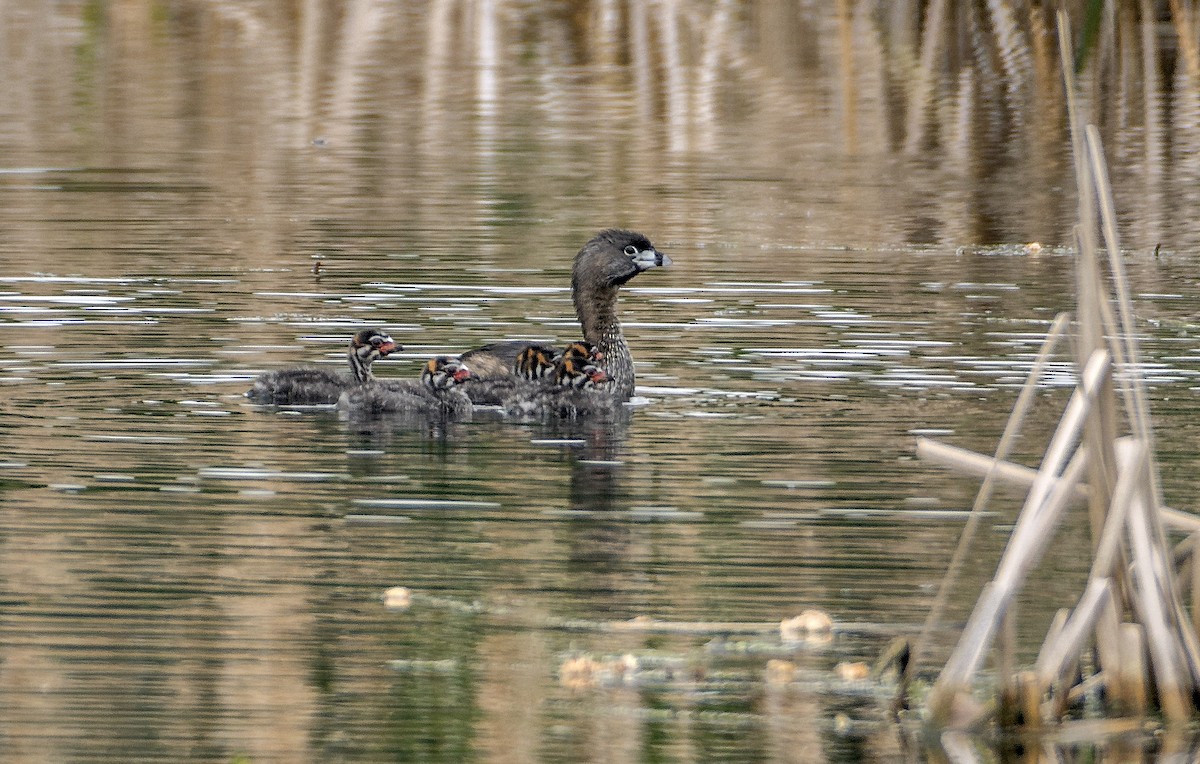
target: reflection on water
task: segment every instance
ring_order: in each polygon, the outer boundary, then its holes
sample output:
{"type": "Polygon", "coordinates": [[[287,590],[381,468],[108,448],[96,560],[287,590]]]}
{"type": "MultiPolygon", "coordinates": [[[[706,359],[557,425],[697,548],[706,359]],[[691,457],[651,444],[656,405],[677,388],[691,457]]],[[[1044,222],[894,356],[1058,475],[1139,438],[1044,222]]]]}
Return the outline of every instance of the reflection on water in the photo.
{"type": "MultiPolygon", "coordinates": [[[[1070,307],[1072,179],[1038,16],[930,3],[937,40],[915,27],[913,3],[523,3],[443,1],[292,8],[269,3],[9,3],[0,7],[0,137],[0,443],[0,736],[12,760],[582,760],[859,761],[922,755],[886,717],[875,686],[834,679],[836,663],[872,659],[888,638],[922,622],[973,487],[912,461],[913,435],[933,431],[969,448],[989,448],[1055,312],[1070,307]],[[560,342],[578,335],[569,292],[570,257],[595,230],[613,224],[643,229],[675,262],[624,287],[620,313],[638,364],[638,405],[615,425],[515,423],[490,415],[451,425],[345,421],[332,411],[263,410],[242,397],[254,374],[303,362],[341,370],[351,330],[382,325],[407,349],[376,364],[379,377],[415,377],[422,359],[513,336],[560,342]],[[784,646],[769,625],[807,608],[827,609],[841,626],[832,641],[784,646]],[[633,618],[766,625],[757,635],[612,629],[633,618]],[[564,683],[560,668],[574,655],[637,668],[595,685],[564,683]],[[408,610],[385,610],[378,595],[396,584],[416,594],[408,610]]],[[[1135,60],[1099,117],[1112,157],[1153,392],[1168,503],[1192,507],[1197,379],[1193,155],[1196,87],[1183,66],[1167,84],[1135,60]]],[[[1021,612],[1027,652],[1087,564],[1065,550],[1047,563],[1021,612]]],[[[993,566],[1015,503],[1007,496],[956,595],[952,617],[961,619],[993,566]]],[[[1065,362],[1050,375],[1024,456],[1038,453],[1074,379],[1065,362]]],[[[1121,10],[1113,35],[1168,59],[1165,31],[1121,10]]],[[[932,654],[943,657],[955,632],[946,628],[932,654]]]]}

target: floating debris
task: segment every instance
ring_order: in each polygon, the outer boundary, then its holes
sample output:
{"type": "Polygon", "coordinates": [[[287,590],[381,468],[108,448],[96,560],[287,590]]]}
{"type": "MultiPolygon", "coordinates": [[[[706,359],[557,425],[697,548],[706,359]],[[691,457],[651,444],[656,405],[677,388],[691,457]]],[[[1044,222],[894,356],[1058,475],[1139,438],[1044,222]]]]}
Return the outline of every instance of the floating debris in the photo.
{"type": "Polygon", "coordinates": [[[397,586],[386,589],[382,596],[384,607],[391,610],[404,610],[409,608],[412,603],[412,592],[409,588],[401,586],[397,586]]]}
{"type": "Polygon", "coordinates": [[[583,656],[566,659],[559,668],[559,682],[565,687],[572,690],[580,690],[594,687],[598,685],[597,677],[601,665],[593,659],[583,656]]]}
{"type": "Polygon", "coordinates": [[[834,672],[837,677],[845,681],[859,681],[867,679],[870,675],[870,667],[864,662],[840,662],[834,668],[834,672]]]}
{"type": "Polygon", "coordinates": [[[795,679],[797,672],[797,667],[795,663],[791,661],[779,659],[772,659],[767,662],[765,674],[765,680],[768,686],[777,686],[790,683],[795,679]]]}
{"type": "Polygon", "coordinates": [[[644,668],[640,659],[629,652],[619,656],[599,659],[586,655],[577,655],[565,659],[560,666],[559,671],[560,684],[569,689],[576,691],[598,687],[632,683],[637,680],[639,672],[644,668]]]}
{"type": "Polygon", "coordinates": [[[779,625],[779,632],[781,640],[786,643],[793,643],[805,641],[814,642],[827,642],[832,640],[832,620],[828,614],[819,610],[810,609],[804,611],[798,615],[781,621],[779,625]]]}

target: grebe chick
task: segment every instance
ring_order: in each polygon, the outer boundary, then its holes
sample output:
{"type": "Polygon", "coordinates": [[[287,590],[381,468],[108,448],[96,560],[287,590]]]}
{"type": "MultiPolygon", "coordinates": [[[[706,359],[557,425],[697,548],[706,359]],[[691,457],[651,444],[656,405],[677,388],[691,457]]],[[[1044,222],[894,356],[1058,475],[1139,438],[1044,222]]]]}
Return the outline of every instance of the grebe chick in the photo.
{"type": "Polygon", "coordinates": [[[370,416],[392,413],[405,413],[442,416],[455,419],[469,418],[472,412],[472,402],[457,386],[472,376],[471,371],[457,359],[441,356],[428,361],[423,367],[420,380],[377,380],[374,384],[364,385],[344,393],[338,402],[339,407],[359,416],[370,416]]]}
{"type": "Polygon", "coordinates": [[[597,366],[568,356],[561,359],[555,370],[552,380],[540,384],[530,393],[526,390],[518,391],[504,400],[501,405],[507,415],[519,417],[535,417],[547,419],[575,419],[592,416],[612,415],[622,404],[606,389],[609,383],[608,375],[597,366]]]}
{"type": "Polygon", "coordinates": [[[517,356],[523,351],[531,347],[545,347],[529,340],[510,340],[488,344],[462,353],[458,358],[472,370],[473,379],[479,380],[495,377],[506,377],[512,374],[517,356]]]}
{"type": "MultiPolygon", "coordinates": [[[[627,400],[634,392],[635,380],[633,360],[616,314],[616,306],[619,287],[645,270],[670,265],[671,259],[655,249],[644,235],[623,229],[607,229],[600,232],[583,246],[574,259],[572,274],[572,300],[586,340],[602,356],[599,365],[613,381],[604,388],[621,400],[627,400]]],[[[520,352],[533,342],[507,341],[486,346],[464,353],[462,357],[480,376],[506,375],[520,352]]]]}
{"type": "Polygon", "coordinates": [[[563,352],[551,347],[543,345],[531,345],[520,352],[515,359],[513,366],[513,374],[520,379],[529,382],[536,383],[553,378],[558,364],[563,357],[563,352]]]}
{"type": "Polygon", "coordinates": [[[590,342],[583,340],[579,340],[570,343],[554,357],[555,364],[564,357],[569,357],[584,363],[591,363],[599,366],[600,362],[604,360],[604,354],[590,342]]]}
{"type": "Polygon", "coordinates": [[[554,348],[543,345],[525,343],[525,347],[519,351],[506,374],[481,377],[473,376],[463,386],[463,391],[475,405],[500,406],[507,398],[520,394],[530,396],[536,391],[539,383],[552,378],[556,367],[556,361],[562,354],[554,348]]]}
{"type": "Polygon", "coordinates": [[[401,350],[402,346],[380,329],[366,329],[356,333],[350,343],[348,354],[351,377],[322,369],[303,367],[267,372],[258,377],[246,395],[256,403],[281,405],[312,405],[336,403],[343,392],[372,382],[371,364],[377,359],[401,350]]]}

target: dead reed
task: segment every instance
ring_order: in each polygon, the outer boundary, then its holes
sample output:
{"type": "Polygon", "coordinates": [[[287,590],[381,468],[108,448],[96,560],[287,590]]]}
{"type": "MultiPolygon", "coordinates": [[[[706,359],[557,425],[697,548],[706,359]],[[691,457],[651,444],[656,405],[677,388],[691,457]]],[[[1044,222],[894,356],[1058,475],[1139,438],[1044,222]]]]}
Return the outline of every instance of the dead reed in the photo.
{"type": "Polygon", "coordinates": [[[957,726],[988,721],[1032,730],[1061,720],[1085,693],[1101,699],[1107,715],[1136,717],[1159,712],[1170,724],[1190,721],[1196,713],[1196,690],[1200,685],[1200,645],[1195,618],[1200,616],[1200,566],[1191,561],[1200,544],[1195,518],[1163,506],[1131,300],[1120,249],[1114,207],[1098,130],[1085,124],[1077,98],[1068,21],[1059,13],[1059,38],[1078,188],[1076,315],[1056,318],[992,458],[924,439],[918,443],[918,455],[984,479],[969,521],[916,648],[913,664],[919,663],[925,640],[940,617],[950,582],[956,578],[980,512],[985,508],[996,481],[1028,487],[1026,498],[993,579],[985,585],[961,636],[926,700],[927,715],[936,726],[957,726]],[[1061,610],[1052,624],[1033,667],[1022,671],[1011,666],[1011,628],[1006,628],[1015,599],[1052,540],[1065,511],[1085,502],[1090,520],[1092,567],[1074,608],[1061,610]],[[1079,381],[1037,470],[1006,461],[1045,365],[1062,336],[1072,335],[1079,381]],[[979,705],[972,693],[978,672],[994,647],[1001,667],[993,702],[979,705]],[[1192,533],[1177,550],[1167,544],[1167,525],[1192,533]],[[1180,594],[1190,592],[1194,611],[1188,616],[1180,594]]]}

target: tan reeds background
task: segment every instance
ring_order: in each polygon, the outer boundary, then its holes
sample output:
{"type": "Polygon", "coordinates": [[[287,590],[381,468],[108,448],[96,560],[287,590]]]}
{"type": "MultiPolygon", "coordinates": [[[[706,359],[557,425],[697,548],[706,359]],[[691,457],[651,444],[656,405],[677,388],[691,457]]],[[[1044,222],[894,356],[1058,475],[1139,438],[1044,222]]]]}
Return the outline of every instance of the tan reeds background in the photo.
{"type": "MultiPolygon", "coordinates": [[[[274,220],[320,218],[327,204],[363,182],[378,184],[380,207],[414,225],[443,213],[437,203],[454,192],[454,179],[483,166],[504,177],[530,172],[561,204],[541,203],[532,216],[586,215],[571,205],[572,179],[591,172],[611,185],[607,214],[646,209],[645,228],[688,231],[694,237],[753,227],[776,242],[795,242],[797,208],[816,207],[802,227],[808,240],[863,244],[1031,242],[1071,244],[1066,122],[1051,4],[1031,2],[954,3],[943,0],[843,0],[837,3],[643,2],[587,0],[555,6],[492,0],[357,0],[343,4],[144,0],[110,4],[9,2],[0,7],[5,77],[0,88],[7,152],[19,164],[63,156],[88,166],[137,166],[200,148],[188,171],[230,194],[195,210],[219,220],[232,210],[253,212],[261,224],[240,233],[258,250],[280,249],[312,233],[274,220]],[[800,189],[783,197],[752,192],[723,214],[695,200],[663,205],[650,178],[667,177],[680,161],[710,162],[723,171],[781,172],[800,189]],[[591,167],[563,162],[539,169],[512,165],[503,145],[515,135],[546,145],[582,142],[591,167]],[[285,198],[275,192],[316,171],[295,155],[317,138],[354,153],[327,152],[320,169],[328,194],[319,199],[285,198]],[[847,159],[850,181],[826,195],[809,157],[833,153],[847,159]],[[185,132],[169,116],[203,112],[205,120],[185,132]],[[605,129],[611,119],[633,127],[628,133],[605,129]],[[532,104],[520,88],[532,82],[537,87],[532,104]]],[[[1178,213],[1200,202],[1200,106],[1195,2],[1104,2],[1078,90],[1120,168],[1120,182],[1139,189],[1118,199],[1123,238],[1131,247],[1182,249],[1200,242],[1178,213]]],[[[1094,2],[1065,3],[1079,29],[1094,2]]]]}

